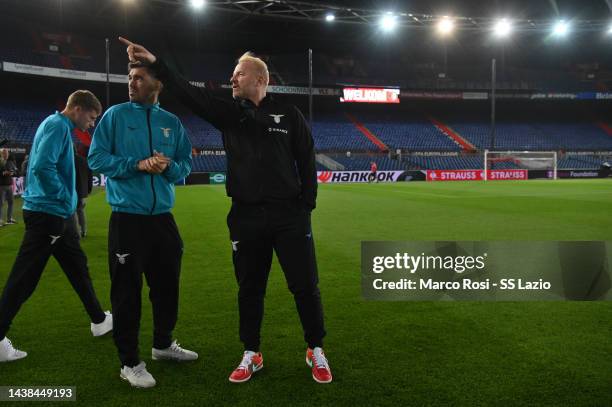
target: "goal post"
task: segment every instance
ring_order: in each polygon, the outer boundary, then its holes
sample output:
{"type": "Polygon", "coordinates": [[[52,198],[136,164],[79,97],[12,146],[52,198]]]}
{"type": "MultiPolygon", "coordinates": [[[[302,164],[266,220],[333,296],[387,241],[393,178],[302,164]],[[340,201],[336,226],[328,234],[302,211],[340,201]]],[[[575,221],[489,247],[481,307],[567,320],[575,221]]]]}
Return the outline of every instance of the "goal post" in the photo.
{"type": "Polygon", "coordinates": [[[496,151],[484,150],[484,180],[488,180],[488,170],[518,169],[533,170],[543,170],[550,171],[553,179],[557,179],[557,151],[496,151]]]}

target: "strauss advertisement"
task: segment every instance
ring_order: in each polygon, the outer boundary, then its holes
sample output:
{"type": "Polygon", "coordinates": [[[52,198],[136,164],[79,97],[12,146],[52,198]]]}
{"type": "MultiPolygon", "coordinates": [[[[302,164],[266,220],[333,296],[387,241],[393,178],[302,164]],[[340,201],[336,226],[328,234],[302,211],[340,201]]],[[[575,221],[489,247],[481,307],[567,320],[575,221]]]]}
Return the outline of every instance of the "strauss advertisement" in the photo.
{"type": "MultiPolygon", "coordinates": [[[[414,170],[410,171],[379,171],[374,175],[369,171],[317,171],[317,179],[319,183],[356,183],[379,182],[433,181],[480,181],[485,179],[483,170],[414,170]]],[[[512,169],[510,170],[487,170],[487,180],[528,180],[528,171],[523,169],[512,169]]]]}
{"type": "MultiPolygon", "coordinates": [[[[484,170],[427,170],[427,181],[461,181],[484,180],[484,170]]],[[[528,179],[528,171],[523,169],[511,169],[507,170],[487,170],[487,180],[524,180],[528,179]]]]}

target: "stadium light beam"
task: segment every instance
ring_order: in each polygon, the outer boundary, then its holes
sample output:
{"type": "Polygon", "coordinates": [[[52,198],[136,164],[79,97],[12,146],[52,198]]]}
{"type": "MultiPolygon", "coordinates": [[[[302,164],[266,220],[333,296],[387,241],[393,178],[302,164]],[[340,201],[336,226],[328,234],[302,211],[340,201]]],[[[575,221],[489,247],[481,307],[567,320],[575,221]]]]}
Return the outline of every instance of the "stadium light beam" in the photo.
{"type": "Polygon", "coordinates": [[[397,20],[396,16],[389,12],[388,12],[383,16],[382,16],[379,22],[379,25],[383,32],[389,32],[393,30],[397,27],[397,20]]]}
{"type": "Polygon", "coordinates": [[[325,16],[325,20],[328,22],[333,22],[335,19],[335,15],[331,13],[329,13],[325,16]]]}
{"type": "Polygon", "coordinates": [[[190,4],[193,9],[198,10],[202,9],[203,8],[205,4],[205,0],[190,0],[190,4]]]}
{"type": "Polygon", "coordinates": [[[553,35],[554,35],[558,37],[563,37],[567,35],[569,31],[569,24],[563,20],[561,20],[554,25],[553,30],[553,35]]]}
{"type": "Polygon", "coordinates": [[[494,35],[499,38],[504,38],[509,36],[512,31],[512,26],[510,22],[506,19],[504,18],[497,21],[494,26],[494,35]]]}
{"type": "Polygon", "coordinates": [[[452,32],[454,28],[454,24],[453,20],[446,16],[445,16],[438,22],[437,27],[437,29],[440,34],[444,36],[448,35],[452,32]]]}
{"type": "Polygon", "coordinates": [[[608,35],[612,35],[612,23],[611,23],[608,29],[607,33],[608,35]]]}

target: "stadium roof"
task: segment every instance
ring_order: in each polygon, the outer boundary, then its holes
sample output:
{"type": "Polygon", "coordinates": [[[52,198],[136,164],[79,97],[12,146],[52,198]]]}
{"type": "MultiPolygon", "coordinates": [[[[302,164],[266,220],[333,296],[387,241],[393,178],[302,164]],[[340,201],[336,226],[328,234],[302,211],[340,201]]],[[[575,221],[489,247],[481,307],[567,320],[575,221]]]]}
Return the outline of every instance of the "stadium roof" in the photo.
{"type": "MultiPolygon", "coordinates": [[[[592,0],[588,1],[566,0],[531,1],[527,0],[498,0],[482,2],[462,0],[413,0],[409,2],[364,0],[340,1],[332,0],[205,0],[204,12],[218,12],[235,14],[237,19],[265,17],[311,21],[324,21],[327,13],[335,13],[335,22],[362,24],[375,23],[378,18],[386,13],[392,13],[398,17],[400,26],[422,27],[445,16],[451,16],[465,29],[477,29],[482,25],[502,17],[510,18],[516,21],[533,23],[531,27],[536,27],[540,24],[548,24],[559,19],[573,20],[587,25],[599,22],[608,23],[612,18],[612,0],[592,0]]],[[[4,12],[9,7],[36,9],[43,13],[49,10],[61,10],[67,12],[77,10],[82,13],[99,16],[122,8],[134,13],[162,11],[164,16],[171,18],[182,9],[187,9],[190,14],[204,11],[189,8],[190,0],[40,0],[34,1],[12,0],[0,0],[4,12]]]]}
{"type": "MultiPolygon", "coordinates": [[[[371,24],[387,12],[398,16],[399,24],[414,27],[422,27],[445,16],[452,16],[461,23],[464,29],[481,29],[480,24],[487,24],[503,16],[524,22],[526,28],[537,28],[539,24],[547,26],[552,22],[562,18],[576,20],[590,25],[598,21],[606,22],[612,11],[612,1],[604,0],[587,2],[555,0],[543,1],[533,1],[519,0],[482,2],[466,1],[415,0],[408,4],[399,2],[359,1],[344,2],[339,1],[249,0],[208,0],[208,7],[222,11],[246,14],[253,16],[272,16],[276,18],[286,18],[312,20],[323,20],[328,13],[334,13],[336,22],[371,24]]],[[[168,4],[182,5],[182,0],[154,0],[168,4]]]]}
{"type": "Polygon", "coordinates": [[[341,1],[337,0],[206,0],[203,8],[199,10],[189,7],[189,0],[0,0],[2,17],[40,26],[59,28],[69,32],[96,32],[109,37],[118,34],[145,41],[153,33],[165,39],[171,37],[173,41],[196,44],[196,48],[215,50],[248,47],[252,49],[281,50],[312,48],[346,50],[350,48],[373,51],[386,46],[390,52],[410,48],[419,49],[436,47],[435,37],[437,24],[442,16],[450,16],[453,20],[455,31],[449,44],[478,45],[487,43],[499,18],[506,18],[512,21],[513,40],[515,45],[521,42],[530,48],[547,46],[546,39],[558,21],[564,19],[571,24],[570,41],[564,41],[563,48],[595,53],[600,58],[608,59],[612,34],[607,34],[612,20],[612,0],[550,0],[546,1],[514,0],[471,1],[463,0],[413,0],[409,2],[364,0],[341,1]],[[377,21],[388,12],[395,16],[398,30],[391,35],[381,36],[377,21]],[[336,16],[332,24],[325,22],[325,16],[331,12],[336,16]]]}

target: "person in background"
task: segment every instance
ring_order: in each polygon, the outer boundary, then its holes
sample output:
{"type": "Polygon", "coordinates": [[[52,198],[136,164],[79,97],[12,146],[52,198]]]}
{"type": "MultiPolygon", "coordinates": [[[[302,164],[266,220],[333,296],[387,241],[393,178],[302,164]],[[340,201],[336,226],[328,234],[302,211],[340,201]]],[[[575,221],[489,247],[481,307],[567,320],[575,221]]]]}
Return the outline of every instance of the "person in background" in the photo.
{"type": "Polygon", "coordinates": [[[13,188],[13,177],[18,175],[18,170],[14,161],[10,156],[8,149],[0,149],[0,226],[16,224],[17,223],[13,216],[13,205],[14,201],[13,188]],[[2,217],[3,203],[6,199],[7,205],[7,210],[6,223],[2,217]]]}
{"type": "Polygon", "coordinates": [[[371,164],[370,173],[368,178],[368,182],[372,182],[373,181],[378,182],[377,177],[377,166],[376,162],[372,161],[371,164]]]}
{"type": "MultiPolygon", "coordinates": [[[[33,293],[51,255],[56,259],[82,302],[91,322],[90,329],[93,336],[101,336],[113,330],[112,313],[103,311],[94,290],[87,263],[87,258],[80,245],[73,218],[77,202],[75,182],[74,149],[71,135],[75,127],[86,129],[92,126],[102,110],[101,104],[94,94],[85,90],[77,90],[70,95],[64,110],[48,116],[38,127],[32,146],[28,171],[28,184],[23,196],[23,217],[25,225],[25,233],[16,258],[0,298],[0,362],[13,361],[27,357],[27,352],[16,349],[6,335],[20,308],[33,293]]],[[[56,315],[40,315],[41,318],[62,319],[56,315]]],[[[45,334],[40,340],[49,341],[45,334]]]]}
{"type": "Polygon", "coordinates": [[[29,161],[29,154],[26,154],[20,168],[20,173],[24,180],[23,181],[24,188],[25,190],[27,179],[27,172],[29,161]]]}
{"type": "Polygon", "coordinates": [[[79,235],[82,238],[86,237],[87,233],[87,221],[85,211],[86,199],[92,191],[93,185],[93,174],[87,163],[88,146],[79,143],[76,147],[75,152],[75,160],[76,188],[78,200],[75,215],[75,221],[79,235]]]}

